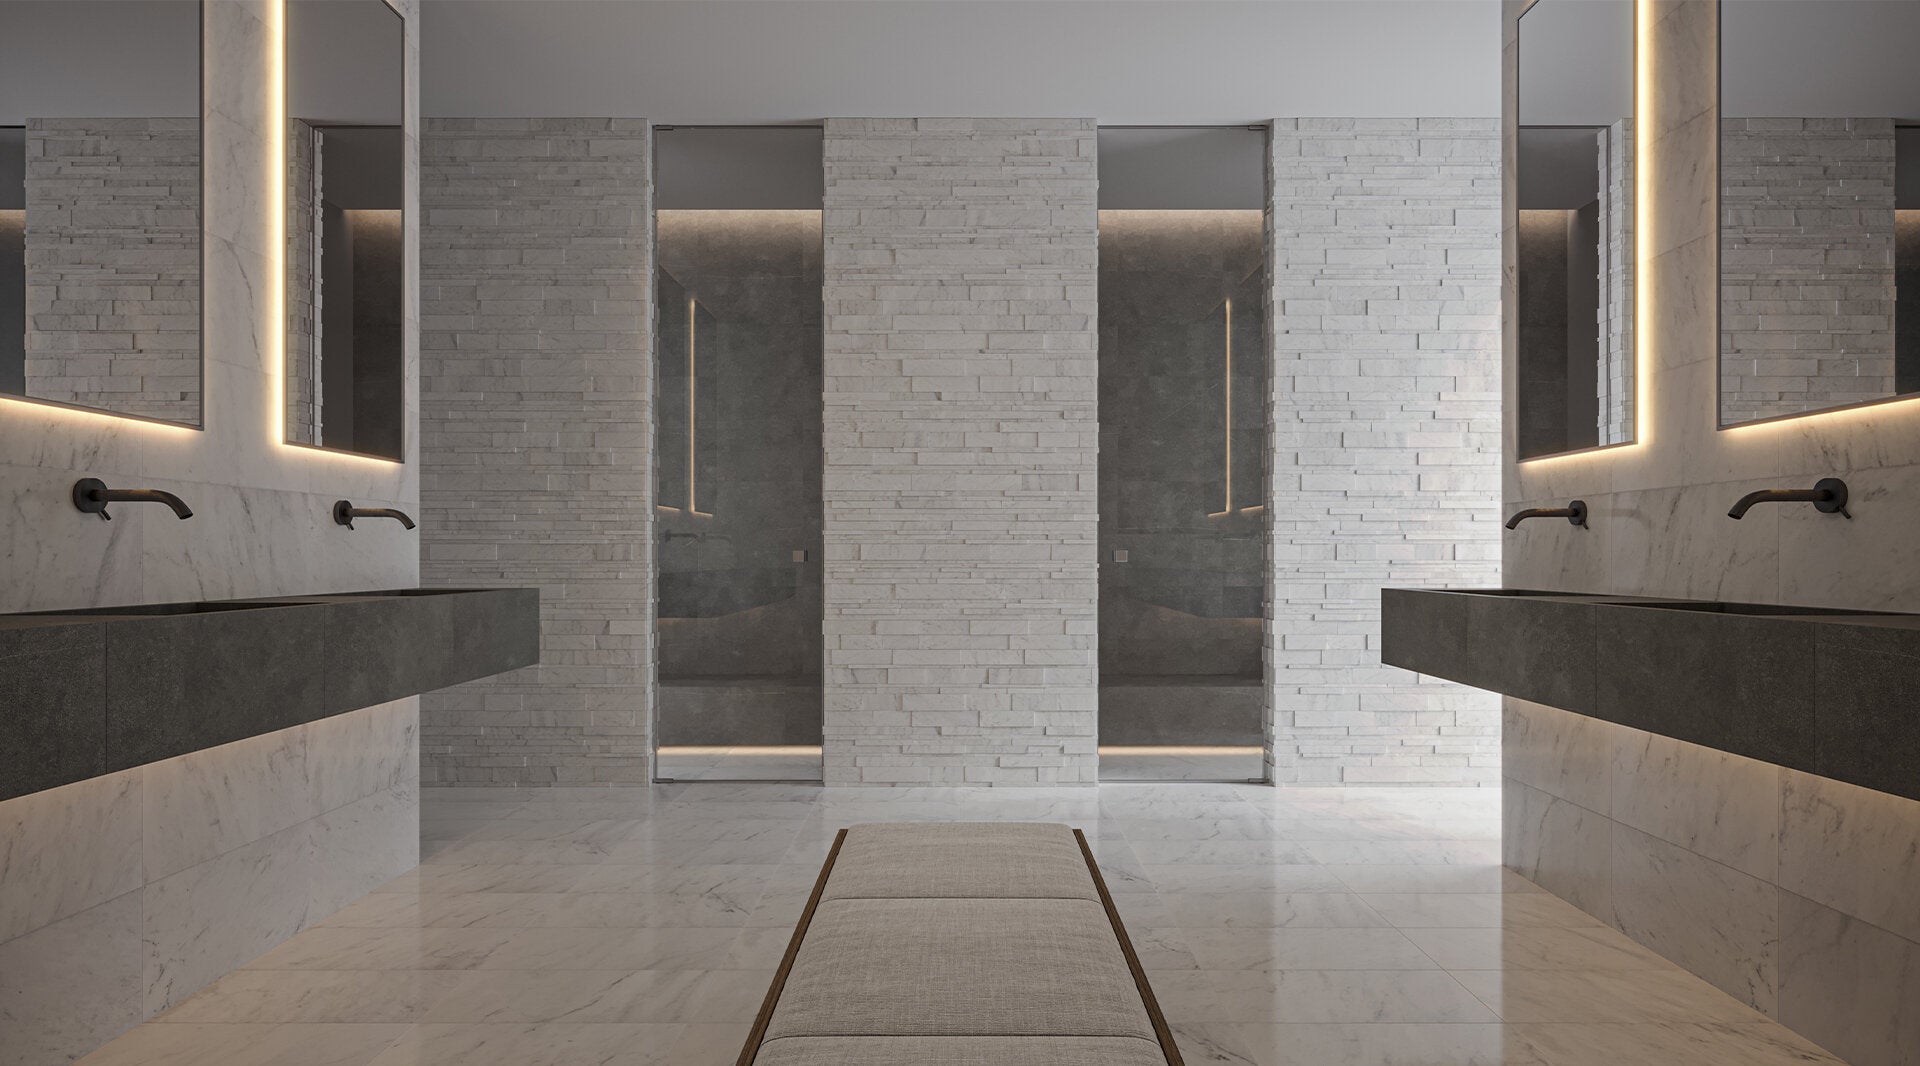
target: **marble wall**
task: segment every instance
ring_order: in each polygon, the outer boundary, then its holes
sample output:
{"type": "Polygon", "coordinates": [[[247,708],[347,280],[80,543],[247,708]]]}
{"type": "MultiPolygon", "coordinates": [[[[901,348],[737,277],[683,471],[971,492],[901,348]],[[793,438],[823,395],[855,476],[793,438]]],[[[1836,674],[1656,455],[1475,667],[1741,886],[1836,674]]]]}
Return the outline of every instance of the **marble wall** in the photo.
{"type": "MultiPolygon", "coordinates": [[[[401,587],[418,583],[417,540],[392,522],[339,528],[329,514],[335,499],[417,511],[417,465],[367,460],[285,445],[275,295],[281,254],[270,193],[284,177],[270,150],[275,7],[270,0],[221,0],[204,5],[205,209],[202,355],[206,417],[203,430],[171,426],[0,398],[0,478],[9,505],[0,514],[0,612],[401,587]],[[118,486],[163,488],[182,495],[196,514],[186,522],[154,506],[121,505],[107,523],[72,508],[71,484],[88,475],[118,486]]],[[[406,700],[0,804],[0,1060],[32,1066],[76,1057],[417,862],[416,701],[406,700]]],[[[407,411],[417,410],[414,285],[406,293],[407,411]]],[[[417,68],[414,5],[407,2],[409,79],[417,68]]],[[[408,81],[408,128],[416,121],[417,85],[408,81]]],[[[415,185],[409,146],[407,190],[412,203],[415,185]]]]}
{"type": "MultiPolygon", "coordinates": [[[[1508,586],[1920,611],[1920,544],[1910,533],[1920,514],[1920,403],[1900,403],[1725,430],[1717,428],[1717,5],[1707,0],[1658,0],[1642,6],[1651,93],[1639,112],[1650,143],[1639,159],[1650,185],[1638,255],[1648,283],[1637,311],[1645,399],[1634,444],[1590,453],[1515,463],[1512,370],[1516,323],[1507,315],[1506,510],[1587,501],[1588,528],[1534,521],[1504,535],[1503,576],[1508,586]],[[1761,507],[1737,523],[1725,515],[1731,502],[1753,488],[1806,485],[1828,474],[1846,478],[1853,491],[1852,520],[1802,507],[1761,507]]],[[[1885,1066],[1920,1059],[1920,944],[1910,905],[1920,805],[1725,756],[1553,710],[1509,703],[1504,739],[1508,864],[1859,1065],[1885,1066]]],[[[1516,1],[1507,5],[1507,174],[1511,171],[1516,1]]],[[[1505,242],[1507,295],[1513,296],[1514,235],[1510,215],[1505,242]]]]}
{"type": "Polygon", "coordinates": [[[65,1063],[162,1011],[418,863],[418,707],[412,697],[0,803],[0,1061],[16,1066],[65,1063]]]}

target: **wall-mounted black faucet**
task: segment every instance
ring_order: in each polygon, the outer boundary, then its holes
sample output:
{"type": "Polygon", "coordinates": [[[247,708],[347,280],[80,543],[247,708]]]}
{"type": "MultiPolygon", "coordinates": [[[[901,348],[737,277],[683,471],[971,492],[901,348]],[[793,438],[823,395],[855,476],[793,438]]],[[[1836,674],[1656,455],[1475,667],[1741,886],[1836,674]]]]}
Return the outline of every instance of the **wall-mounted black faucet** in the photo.
{"type": "Polygon", "coordinates": [[[171,508],[178,518],[184,520],[192,517],[193,512],[178,496],[166,491],[154,489],[110,489],[98,478],[84,478],[75,482],[72,491],[72,500],[79,511],[98,515],[103,520],[112,520],[106,506],[112,502],[154,502],[161,503],[171,508]]]}
{"type": "Polygon", "coordinates": [[[415,529],[415,523],[409,516],[400,510],[389,508],[356,508],[349,500],[339,500],[333,506],[333,517],[336,523],[353,529],[353,519],[374,517],[395,519],[401,523],[406,530],[415,529]]]}
{"type": "Polygon", "coordinates": [[[1740,498],[1728,512],[1728,517],[1739,520],[1754,504],[1776,502],[1811,502],[1821,513],[1837,513],[1850,519],[1852,515],[1847,511],[1848,487],[1840,478],[1821,478],[1812,489],[1800,490],[1771,489],[1754,491],[1740,498]]]}
{"type": "Polygon", "coordinates": [[[1515,529],[1523,521],[1534,518],[1551,517],[1564,517],[1574,526],[1585,527],[1588,511],[1587,506],[1583,500],[1573,500],[1564,508],[1533,508],[1521,510],[1513,515],[1504,526],[1509,530],[1515,529]]]}

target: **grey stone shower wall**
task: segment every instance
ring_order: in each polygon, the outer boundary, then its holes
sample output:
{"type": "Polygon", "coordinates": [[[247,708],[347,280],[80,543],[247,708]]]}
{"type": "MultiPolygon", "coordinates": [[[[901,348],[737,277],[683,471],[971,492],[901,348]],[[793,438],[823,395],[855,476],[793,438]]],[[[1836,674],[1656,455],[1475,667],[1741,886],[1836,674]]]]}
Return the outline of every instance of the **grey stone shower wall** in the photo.
{"type": "Polygon", "coordinates": [[[1280,120],[1274,124],[1268,229],[1274,359],[1270,385],[1267,661],[1270,673],[1270,771],[1276,782],[1493,784],[1498,779],[1498,698],[1379,664],[1379,589],[1384,585],[1471,587],[1498,584],[1500,548],[1500,140],[1496,119],[1325,119],[1280,120]]]}
{"type": "Polygon", "coordinates": [[[1100,213],[1100,666],[1103,685],[1126,675],[1260,676],[1265,388],[1266,375],[1263,217],[1260,211],[1105,211],[1100,213]],[[1228,513],[1225,374],[1228,304],[1234,334],[1233,509],[1228,513]],[[1117,549],[1129,553],[1125,564],[1113,560],[1117,549]]]}
{"type": "Polygon", "coordinates": [[[171,421],[198,422],[201,417],[201,138],[198,118],[119,118],[115,119],[29,119],[26,130],[27,266],[25,388],[34,397],[171,421]]]}
{"type": "Polygon", "coordinates": [[[1097,285],[1096,128],[1091,119],[944,119],[830,119],[826,125],[825,616],[825,779],[829,785],[1091,783],[1096,779],[1097,285]]]}
{"type": "Polygon", "coordinates": [[[1892,119],[1723,119],[1721,146],[1721,415],[1728,424],[1883,398],[1895,392],[1894,168],[1895,137],[1892,119]]]}
{"type": "Polygon", "coordinates": [[[651,779],[649,732],[653,633],[652,362],[650,357],[652,220],[649,122],[639,119],[441,119],[428,121],[422,145],[421,577],[426,586],[541,586],[543,619],[541,665],[423,697],[423,781],[430,784],[643,783],[651,779]]]}
{"type": "Polygon", "coordinates": [[[658,215],[658,264],[665,280],[687,294],[671,306],[662,296],[659,362],[659,586],[660,678],[809,677],[817,683],[821,673],[821,215],[811,211],[661,211],[658,215]],[[697,487],[700,516],[685,513],[686,296],[713,317],[698,349],[697,487]]]}

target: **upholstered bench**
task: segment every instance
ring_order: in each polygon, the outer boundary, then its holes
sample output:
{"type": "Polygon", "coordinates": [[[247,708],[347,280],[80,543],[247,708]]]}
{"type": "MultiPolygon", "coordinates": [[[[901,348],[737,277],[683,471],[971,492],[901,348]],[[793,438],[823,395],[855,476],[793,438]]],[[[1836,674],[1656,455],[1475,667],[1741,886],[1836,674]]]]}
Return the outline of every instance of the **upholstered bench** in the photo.
{"type": "Polygon", "coordinates": [[[1176,1066],[1182,1063],[1083,837],[1065,825],[1017,823],[893,823],[855,826],[840,832],[739,1060],[740,1066],[1176,1066]]]}

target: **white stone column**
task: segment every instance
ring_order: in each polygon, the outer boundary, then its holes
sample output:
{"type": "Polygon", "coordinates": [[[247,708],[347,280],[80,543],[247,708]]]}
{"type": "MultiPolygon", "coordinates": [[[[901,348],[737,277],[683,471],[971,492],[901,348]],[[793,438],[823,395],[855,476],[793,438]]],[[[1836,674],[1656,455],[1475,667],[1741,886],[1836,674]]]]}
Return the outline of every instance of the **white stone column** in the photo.
{"type": "Polygon", "coordinates": [[[1092,783],[1096,778],[1097,234],[1095,123],[1089,119],[840,119],[827,122],[825,144],[825,778],[829,785],[1092,783]]]}

